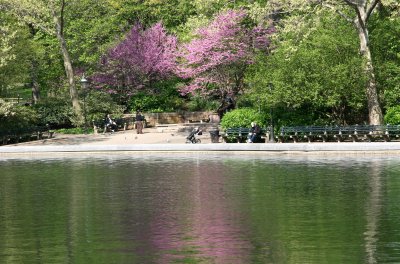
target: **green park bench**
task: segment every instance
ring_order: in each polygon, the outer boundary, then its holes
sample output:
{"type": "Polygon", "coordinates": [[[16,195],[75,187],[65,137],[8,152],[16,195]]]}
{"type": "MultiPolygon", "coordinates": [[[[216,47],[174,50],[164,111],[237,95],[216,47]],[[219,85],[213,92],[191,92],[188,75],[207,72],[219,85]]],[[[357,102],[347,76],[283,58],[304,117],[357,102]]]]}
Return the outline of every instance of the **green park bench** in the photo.
{"type": "Polygon", "coordinates": [[[55,132],[52,130],[47,126],[30,126],[32,127],[28,127],[18,128],[16,127],[3,130],[0,133],[0,144],[4,145],[12,143],[16,143],[35,140],[40,140],[46,138],[53,138],[55,132]]]}
{"type": "MultiPolygon", "coordinates": [[[[234,141],[238,143],[242,143],[247,142],[248,136],[251,130],[250,128],[236,127],[234,128],[227,128],[223,134],[222,135],[224,142],[229,142],[234,141]]],[[[266,134],[266,129],[261,128],[261,132],[260,132],[258,140],[255,142],[265,142],[266,134]]]]}
{"type": "Polygon", "coordinates": [[[377,140],[390,141],[394,139],[399,139],[400,135],[400,125],[349,125],[347,126],[304,126],[282,127],[277,138],[279,142],[297,142],[308,141],[306,142],[320,141],[324,142],[331,141],[335,141],[339,142],[350,141],[354,142],[365,141],[369,142],[377,140]]]}

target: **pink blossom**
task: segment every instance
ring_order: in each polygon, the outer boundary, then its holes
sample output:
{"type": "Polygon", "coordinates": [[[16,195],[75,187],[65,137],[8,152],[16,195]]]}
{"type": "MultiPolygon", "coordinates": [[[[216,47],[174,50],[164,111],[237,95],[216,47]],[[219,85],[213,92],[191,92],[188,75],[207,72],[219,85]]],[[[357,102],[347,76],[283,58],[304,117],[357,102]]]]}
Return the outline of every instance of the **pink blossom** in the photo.
{"type": "Polygon", "coordinates": [[[244,10],[229,10],[220,14],[208,25],[199,29],[197,33],[197,38],[187,44],[182,46],[179,52],[179,56],[183,62],[177,69],[178,76],[192,80],[187,86],[180,89],[181,94],[191,93],[195,91],[210,92],[207,86],[213,85],[223,94],[227,92],[237,94],[242,87],[242,81],[246,65],[253,63],[252,57],[254,56],[255,49],[265,49],[270,45],[268,37],[273,31],[269,29],[265,29],[261,27],[249,28],[244,25],[243,21],[247,15],[244,10]]]}
{"type": "Polygon", "coordinates": [[[145,30],[140,24],[136,24],[121,42],[107,52],[101,59],[100,70],[93,78],[96,83],[111,90],[118,94],[127,96],[134,91],[147,88],[151,89],[152,83],[171,77],[174,73],[176,68],[176,57],[177,41],[175,36],[168,35],[166,31],[161,23],[157,23],[145,30]]]}

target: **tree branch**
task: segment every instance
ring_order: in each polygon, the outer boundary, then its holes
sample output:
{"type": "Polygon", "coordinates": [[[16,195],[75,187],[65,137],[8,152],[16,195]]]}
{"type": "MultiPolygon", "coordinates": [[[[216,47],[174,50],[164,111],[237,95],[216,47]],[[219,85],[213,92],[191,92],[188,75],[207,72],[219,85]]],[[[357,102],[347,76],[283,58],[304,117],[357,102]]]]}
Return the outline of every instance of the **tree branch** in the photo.
{"type": "Polygon", "coordinates": [[[365,21],[369,21],[368,20],[373,11],[377,5],[377,4],[381,2],[381,0],[373,0],[370,6],[367,8],[365,21]]]}
{"type": "Polygon", "coordinates": [[[349,0],[342,0],[345,2],[349,5],[356,8],[357,6],[357,4],[349,0]]]}
{"type": "Polygon", "coordinates": [[[357,15],[358,21],[358,22],[363,30],[364,31],[366,27],[366,20],[364,20],[362,15],[360,11],[360,9],[363,9],[360,7],[356,7],[355,10],[357,15]]]}
{"type": "Polygon", "coordinates": [[[341,11],[337,9],[333,6],[326,3],[322,3],[322,6],[326,7],[330,9],[331,9],[337,13],[348,22],[354,24],[354,22],[352,18],[351,18],[341,11]]]}
{"type": "Polygon", "coordinates": [[[65,0],[62,0],[61,3],[60,18],[60,28],[61,34],[63,34],[64,24],[64,14],[65,4],[65,0]]]}

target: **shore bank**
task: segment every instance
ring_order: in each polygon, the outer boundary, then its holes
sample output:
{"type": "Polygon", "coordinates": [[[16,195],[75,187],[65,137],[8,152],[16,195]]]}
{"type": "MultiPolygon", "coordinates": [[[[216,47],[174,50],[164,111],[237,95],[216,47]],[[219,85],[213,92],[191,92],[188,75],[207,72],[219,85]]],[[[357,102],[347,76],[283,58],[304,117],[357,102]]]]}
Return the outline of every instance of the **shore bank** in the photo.
{"type": "Polygon", "coordinates": [[[0,148],[0,155],[31,153],[74,153],[85,152],[98,153],[121,152],[228,152],[261,152],[265,154],[300,154],[343,153],[396,154],[400,154],[400,142],[365,142],[317,143],[266,143],[248,144],[244,143],[240,144],[236,143],[211,143],[210,136],[206,133],[199,137],[202,143],[198,144],[186,144],[186,135],[182,133],[170,132],[166,132],[160,133],[153,129],[146,129],[144,134],[136,135],[134,130],[123,131],[111,134],[85,135],[58,135],[54,138],[2,146],[0,148]]]}
{"type": "Polygon", "coordinates": [[[92,153],[129,152],[225,152],[260,152],[266,154],[319,154],[323,153],[328,154],[340,153],[377,154],[400,154],[400,142],[345,142],[337,143],[333,142],[327,143],[266,143],[248,144],[244,143],[240,144],[236,143],[211,143],[210,135],[207,133],[197,137],[201,139],[201,144],[186,144],[186,134],[174,132],[158,132],[154,129],[146,129],[144,134],[136,134],[136,131],[130,130],[109,134],[87,135],[58,135],[54,138],[28,142],[11,145],[5,145],[0,147],[0,155],[31,153],[71,153],[88,152],[92,153]]]}

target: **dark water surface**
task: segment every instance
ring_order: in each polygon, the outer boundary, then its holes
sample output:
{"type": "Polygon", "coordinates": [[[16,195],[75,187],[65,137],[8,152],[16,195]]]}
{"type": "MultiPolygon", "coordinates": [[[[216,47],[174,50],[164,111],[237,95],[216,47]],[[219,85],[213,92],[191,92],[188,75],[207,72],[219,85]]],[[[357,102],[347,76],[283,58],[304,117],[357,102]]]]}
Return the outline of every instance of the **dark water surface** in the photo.
{"type": "Polygon", "coordinates": [[[143,155],[145,154],[111,156],[9,159],[0,158],[0,263],[228,263],[400,263],[400,158],[382,157],[294,157],[284,156],[280,158],[239,155],[177,154],[143,155]]]}

